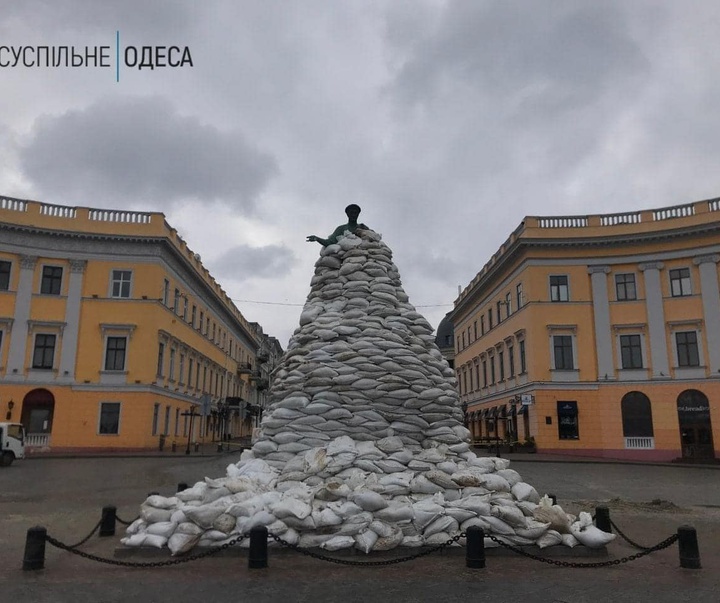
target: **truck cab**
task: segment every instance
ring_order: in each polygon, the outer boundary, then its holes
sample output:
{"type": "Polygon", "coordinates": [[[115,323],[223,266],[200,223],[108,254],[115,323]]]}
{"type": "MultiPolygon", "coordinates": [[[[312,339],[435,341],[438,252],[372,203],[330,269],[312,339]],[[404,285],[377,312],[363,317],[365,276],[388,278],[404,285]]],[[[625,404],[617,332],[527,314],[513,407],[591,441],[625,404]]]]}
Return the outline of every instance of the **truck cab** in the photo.
{"type": "Polygon", "coordinates": [[[23,425],[19,423],[0,422],[0,466],[6,467],[11,465],[13,461],[17,458],[21,459],[25,457],[25,431],[23,425]]]}

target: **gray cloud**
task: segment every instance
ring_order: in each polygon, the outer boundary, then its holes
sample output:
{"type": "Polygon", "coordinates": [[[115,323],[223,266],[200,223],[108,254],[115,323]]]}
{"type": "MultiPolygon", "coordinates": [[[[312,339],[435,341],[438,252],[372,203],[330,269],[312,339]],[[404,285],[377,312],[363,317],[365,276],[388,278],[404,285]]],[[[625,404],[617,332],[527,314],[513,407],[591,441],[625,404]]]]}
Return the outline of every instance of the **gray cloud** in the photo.
{"type": "Polygon", "coordinates": [[[20,161],[23,172],[48,199],[72,199],[76,204],[97,203],[101,200],[126,203],[145,203],[161,208],[182,200],[221,201],[245,212],[252,212],[256,197],[277,171],[275,159],[251,146],[238,131],[225,131],[202,123],[198,118],[179,115],[169,101],[161,97],[119,97],[102,99],[82,110],[71,110],[59,115],[39,117],[35,124],[30,139],[20,149],[20,161]]]}
{"type": "Polygon", "coordinates": [[[297,259],[290,248],[280,245],[269,245],[261,247],[253,247],[246,245],[238,245],[228,250],[219,257],[209,263],[212,271],[225,278],[236,281],[245,281],[253,278],[266,279],[281,278],[289,274],[297,259]]]}

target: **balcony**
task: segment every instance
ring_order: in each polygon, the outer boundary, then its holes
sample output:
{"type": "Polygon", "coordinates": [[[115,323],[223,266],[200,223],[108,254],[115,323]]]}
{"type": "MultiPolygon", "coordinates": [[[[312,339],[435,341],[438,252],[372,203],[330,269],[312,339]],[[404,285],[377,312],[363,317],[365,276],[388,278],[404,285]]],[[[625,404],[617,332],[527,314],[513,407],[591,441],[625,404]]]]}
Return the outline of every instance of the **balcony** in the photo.
{"type": "Polygon", "coordinates": [[[643,449],[647,450],[651,450],[655,448],[654,443],[654,437],[625,437],[625,448],[627,449],[638,450],[643,449]]]}
{"type": "Polygon", "coordinates": [[[239,363],[238,366],[237,370],[237,374],[242,375],[244,374],[249,375],[253,373],[252,363],[246,362],[244,363],[239,363]]]}

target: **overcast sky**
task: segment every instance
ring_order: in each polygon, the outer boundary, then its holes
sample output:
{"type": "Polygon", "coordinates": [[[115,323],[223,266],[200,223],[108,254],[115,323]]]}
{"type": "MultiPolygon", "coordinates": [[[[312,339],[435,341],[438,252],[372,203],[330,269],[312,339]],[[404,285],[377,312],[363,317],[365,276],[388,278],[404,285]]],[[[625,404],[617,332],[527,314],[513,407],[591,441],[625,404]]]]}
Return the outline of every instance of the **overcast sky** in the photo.
{"type": "Polygon", "coordinates": [[[320,246],[304,241],[307,234],[326,236],[345,220],[344,207],[353,202],[363,207],[360,220],[381,234],[391,249],[410,299],[435,327],[463,288],[525,216],[601,213],[667,206],[720,196],[720,3],[716,0],[323,0],[207,0],[25,0],[1,2],[0,46],[110,46],[112,68],[1,67],[0,77],[0,194],[58,204],[164,212],[250,321],[258,321],[285,346],[297,324],[320,246]],[[115,33],[120,31],[120,46],[188,46],[194,66],[137,70],[122,65],[116,82],[115,33]]]}

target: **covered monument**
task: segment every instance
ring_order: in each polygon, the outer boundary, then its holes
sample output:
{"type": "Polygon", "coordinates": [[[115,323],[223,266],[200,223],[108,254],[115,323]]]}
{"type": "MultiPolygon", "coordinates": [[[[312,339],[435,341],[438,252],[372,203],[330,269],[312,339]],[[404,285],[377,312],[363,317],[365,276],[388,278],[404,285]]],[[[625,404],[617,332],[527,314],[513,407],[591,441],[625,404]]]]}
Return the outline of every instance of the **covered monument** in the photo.
{"type": "Polygon", "coordinates": [[[219,546],[261,524],[289,543],[335,550],[353,547],[366,551],[443,543],[473,524],[513,544],[604,544],[586,516],[577,521],[522,480],[506,459],[476,456],[470,449],[469,431],[465,428],[453,371],[437,349],[431,326],[408,301],[390,250],[379,234],[356,222],[360,209],[352,205],[347,210],[349,221],[326,239],[307,237],[323,245],[299,324],[273,377],[259,438],[237,463],[228,466],[226,478],[207,479],[172,497],[150,496],[141,507],[141,517],[127,529],[126,546],[168,546],[175,555],[197,546],[219,546]]]}

